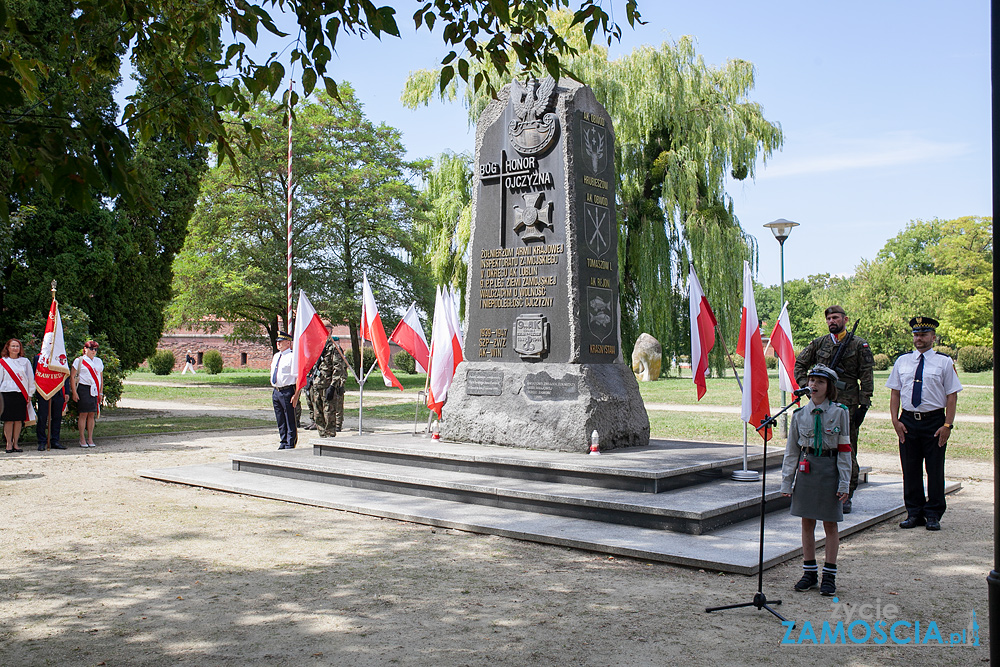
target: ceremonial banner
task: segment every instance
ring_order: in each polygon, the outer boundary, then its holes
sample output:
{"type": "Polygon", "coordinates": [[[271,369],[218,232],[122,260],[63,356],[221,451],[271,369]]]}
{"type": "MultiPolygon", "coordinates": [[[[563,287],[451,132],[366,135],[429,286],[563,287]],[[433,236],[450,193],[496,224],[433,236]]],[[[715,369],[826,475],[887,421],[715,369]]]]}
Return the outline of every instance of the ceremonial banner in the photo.
{"type": "Polygon", "coordinates": [[[785,302],[779,317],[771,334],[770,343],[775,352],[779,367],[779,390],[787,392],[794,392],[800,388],[794,377],[794,368],[796,359],[790,327],[790,322],[787,310],[787,302],[785,302]]]}
{"type": "Polygon", "coordinates": [[[418,372],[426,373],[429,367],[429,348],[418,316],[413,303],[388,339],[394,342],[411,355],[415,359],[418,372]]]}
{"type": "Polygon", "coordinates": [[[64,383],[70,372],[65,346],[63,331],[57,301],[53,299],[50,308],[38,361],[35,371],[36,392],[45,399],[48,400],[63,388],[64,383]]]}
{"type": "Polygon", "coordinates": [[[390,366],[390,352],[389,345],[372,291],[365,275],[363,275],[363,302],[361,324],[361,336],[363,340],[368,340],[372,343],[385,385],[389,387],[395,386],[403,391],[402,385],[392,372],[390,366]]]}

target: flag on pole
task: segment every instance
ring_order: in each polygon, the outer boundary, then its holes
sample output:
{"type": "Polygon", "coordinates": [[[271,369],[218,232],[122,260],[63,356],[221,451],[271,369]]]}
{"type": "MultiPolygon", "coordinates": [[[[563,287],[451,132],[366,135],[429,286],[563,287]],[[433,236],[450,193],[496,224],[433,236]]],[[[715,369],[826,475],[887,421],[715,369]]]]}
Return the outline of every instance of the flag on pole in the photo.
{"type": "Polygon", "coordinates": [[[429,366],[429,347],[413,302],[388,339],[397,344],[414,358],[419,372],[426,373],[429,366]]]}
{"type": "Polygon", "coordinates": [[[708,368],[708,354],[713,349],[715,341],[715,329],[717,321],[701,286],[692,264],[690,268],[689,283],[689,303],[691,334],[691,367],[698,400],[702,398],[706,392],[706,379],[708,368]]]}
{"type": "Polygon", "coordinates": [[[446,297],[442,289],[438,287],[436,294],[430,353],[430,370],[428,404],[428,408],[438,414],[439,419],[442,415],[442,408],[446,401],[449,388],[452,382],[457,364],[455,360],[451,320],[446,303],[446,297]]]}
{"type": "MultiPolygon", "coordinates": [[[[755,429],[769,416],[768,385],[769,384],[760,328],[755,302],[752,279],[749,264],[744,261],[744,295],[737,353],[744,357],[744,370],[741,418],[755,429]]],[[[770,439],[770,427],[766,433],[759,432],[765,440],[770,439]]]]}
{"type": "Polygon", "coordinates": [[[779,376],[779,390],[787,392],[794,392],[800,388],[794,377],[794,369],[796,358],[791,333],[786,301],[770,337],[770,343],[778,360],[779,376]]]}
{"type": "Polygon", "coordinates": [[[365,274],[363,278],[363,299],[361,325],[361,336],[363,340],[367,340],[372,343],[385,385],[389,387],[395,386],[403,391],[402,385],[392,372],[389,364],[390,358],[390,352],[389,345],[373,294],[365,274]]]}
{"type": "Polygon", "coordinates": [[[329,333],[304,291],[300,290],[293,339],[293,369],[296,379],[296,391],[300,390],[306,385],[309,372],[321,355],[329,333]]]}
{"type": "Polygon", "coordinates": [[[49,312],[38,361],[35,371],[36,392],[46,400],[51,399],[57,392],[61,390],[66,379],[70,372],[65,346],[64,337],[57,301],[53,298],[49,312]]]}
{"type": "Polygon", "coordinates": [[[446,304],[446,312],[449,318],[448,321],[451,337],[452,352],[453,360],[453,368],[457,369],[458,364],[464,360],[463,347],[464,349],[464,336],[461,327],[458,309],[459,300],[457,295],[449,285],[445,290],[446,304]]]}

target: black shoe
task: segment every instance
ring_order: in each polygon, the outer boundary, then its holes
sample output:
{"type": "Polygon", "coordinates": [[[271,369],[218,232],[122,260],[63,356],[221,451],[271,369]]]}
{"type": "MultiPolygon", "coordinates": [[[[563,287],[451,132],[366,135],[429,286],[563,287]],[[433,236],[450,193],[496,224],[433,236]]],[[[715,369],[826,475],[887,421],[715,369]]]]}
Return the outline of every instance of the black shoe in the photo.
{"type": "Polygon", "coordinates": [[[916,527],[925,525],[925,519],[922,517],[911,516],[906,519],[899,524],[899,527],[903,529],[911,529],[916,527]]]}
{"type": "Polygon", "coordinates": [[[843,514],[850,514],[852,511],[852,499],[849,499],[843,503],[843,514]]]}
{"type": "Polygon", "coordinates": [[[67,448],[68,447],[62,445],[59,443],[54,443],[50,445],[52,449],[66,450],[67,448]]]}
{"type": "Polygon", "coordinates": [[[11,450],[9,451],[13,452],[18,453],[23,453],[23,449],[16,447],[15,447],[11,450]]]}
{"type": "Polygon", "coordinates": [[[824,573],[820,587],[820,595],[828,597],[833,596],[836,592],[835,575],[824,573]]]}
{"type": "Polygon", "coordinates": [[[817,587],[818,583],[818,576],[817,572],[804,572],[802,577],[793,587],[794,590],[798,592],[803,592],[817,587]]]}
{"type": "Polygon", "coordinates": [[[38,445],[37,450],[38,451],[42,452],[46,451],[46,447],[45,444],[40,444],[42,445],[38,445]]]}
{"type": "Polygon", "coordinates": [[[941,527],[938,519],[930,517],[926,519],[926,529],[929,531],[939,531],[941,527]]]}

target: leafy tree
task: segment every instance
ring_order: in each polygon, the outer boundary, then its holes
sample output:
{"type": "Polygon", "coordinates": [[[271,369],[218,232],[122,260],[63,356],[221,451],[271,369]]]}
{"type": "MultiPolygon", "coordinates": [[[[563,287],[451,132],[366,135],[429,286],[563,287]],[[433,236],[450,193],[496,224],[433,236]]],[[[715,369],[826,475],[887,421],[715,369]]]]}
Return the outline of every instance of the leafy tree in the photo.
{"type": "MultiPolygon", "coordinates": [[[[0,0],[0,139],[6,159],[0,214],[18,208],[23,193],[42,186],[80,209],[105,195],[142,195],[138,173],[130,169],[131,140],[164,132],[183,139],[189,147],[214,141],[217,154],[236,161],[224,111],[242,116],[262,93],[276,94],[286,73],[275,52],[262,63],[248,57],[247,43],[256,43],[262,30],[285,38],[261,3],[238,0],[154,0],[142,3],[119,0],[58,1],[45,4],[46,10],[68,27],[58,40],[22,10],[27,3],[44,4],[38,0],[0,0]],[[126,51],[160,99],[134,95],[122,113],[129,135],[122,133],[113,117],[80,116],[74,108],[46,90],[46,82],[63,78],[71,88],[89,95],[93,85],[117,69],[126,51]],[[161,99],[208,99],[211,113],[181,114],[161,99]],[[232,38],[221,40],[222,29],[232,38]]],[[[417,29],[439,30],[448,52],[438,73],[442,88],[456,76],[492,93],[488,82],[474,74],[473,65],[488,62],[500,72],[540,66],[557,75],[563,68],[561,59],[575,51],[548,21],[546,9],[570,7],[570,0],[501,1],[493,0],[436,0],[418,4],[412,17],[417,29]]],[[[394,8],[362,0],[273,0],[266,4],[296,16],[300,36],[292,42],[291,62],[298,65],[307,96],[321,80],[330,96],[338,96],[337,83],[326,74],[340,37],[399,37],[394,8]]],[[[610,44],[622,31],[596,0],[584,0],[573,16],[590,42],[597,35],[610,44]]],[[[630,25],[640,20],[635,0],[627,0],[624,13],[630,25]]]]}
{"type": "MultiPolygon", "coordinates": [[[[611,62],[604,47],[591,46],[568,14],[552,14],[550,20],[578,52],[566,61],[575,78],[589,85],[610,114],[615,124],[619,239],[619,257],[623,345],[628,349],[643,330],[659,338],[666,354],[682,354],[690,345],[685,283],[689,260],[694,262],[725,336],[735,340],[738,327],[742,288],[742,261],[755,258],[754,240],[742,231],[724,187],[727,174],[739,179],[753,177],[758,156],[765,158],[782,144],[781,129],[764,119],[760,106],[747,99],[755,81],[753,67],[747,61],[733,60],[720,69],[708,67],[696,53],[691,38],[656,49],[646,46],[611,62]]],[[[447,100],[457,99],[462,91],[472,123],[489,101],[474,86],[439,88],[434,72],[418,72],[410,77],[402,99],[411,106],[428,103],[436,94],[447,100]]],[[[506,81],[506,74],[488,67],[475,73],[495,87],[506,81]]],[[[721,370],[724,355],[720,348],[712,353],[715,367],[721,370]]]]}
{"type": "MultiPolygon", "coordinates": [[[[85,310],[94,333],[103,333],[118,352],[125,370],[133,369],[155,350],[163,325],[162,311],[169,299],[172,261],[183,240],[197,190],[197,182],[206,162],[204,148],[191,148],[167,133],[140,140],[128,166],[144,192],[143,198],[126,201],[112,199],[111,191],[95,191],[87,195],[105,199],[107,206],[80,210],[74,207],[74,193],[65,190],[59,197],[44,188],[21,188],[17,208],[0,240],[4,247],[0,257],[0,333],[15,335],[17,322],[31,312],[48,312],[50,281],[57,280],[61,297],[85,310]]],[[[86,92],[72,87],[70,78],[53,76],[40,82],[38,88],[81,119],[82,124],[111,122],[117,112],[112,90],[118,82],[117,67],[91,83],[86,92]]],[[[60,2],[42,3],[25,0],[19,6],[23,20],[36,27],[47,39],[36,51],[68,68],[73,66],[72,55],[58,52],[58,43],[70,37],[71,22],[69,5],[60,2]]],[[[100,39],[98,35],[86,33],[75,36],[83,48],[100,39]]],[[[66,139],[81,155],[88,150],[86,142],[78,143],[71,137],[66,139]]],[[[13,165],[9,152],[0,158],[0,165],[13,165]]],[[[144,99],[150,96],[148,89],[140,85],[138,95],[144,99]]],[[[73,182],[72,175],[62,174],[59,178],[73,182]]]]}
{"type": "Polygon", "coordinates": [[[434,166],[426,176],[423,194],[430,210],[422,224],[421,235],[423,246],[420,250],[420,259],[428,269],[434,284],[450,284],[460,292],[460,309],[463,313],[469,260],[468,251],[471,235],[471,200],[474,181],[471,166],[471,157],[466,154],[443,153],[436,161],[434,166]]]}
{"type": "Polygon", "coordinates": [[[967,216],[955,220],[937,221],[942,231],[939,241],[928,249],[928,254],[933,258],[935,268],[940,275],[940,284],[945,298],[939,311],[941,323],[938,333],[943,339],[955,347],[978,346],[993,346],[993,275],[992,218],[967,216]]]}
{"type": "MultiPolygon", "coordinates": [[[[339,103],[322,92],[299,108],[293,136],[293,284],[306,291],[320,312],[334,322],[350,322],[355,350],[359,349],[357,325],[360,319],[360,282],[365,271],[388,322],[388,313],[417,299],[425,307],[434,292],[409,258],[414,254],[413,221],[420,214],[418,192],[409,182],[428,165],[405,161],[399,131],[383,124],[375,125],[366,118],[349,85],[341,85],[339,103]]],[[[250,133],[233,136],[240,146],[236,166],[222,162],[206,176],[186,243],[175,263],[174,300],[169,309],[172,326],[184,323],[218,328],[220,319],[238,323],[233,336],[254,341],[265,330],[274,348],[278,329],[291,327],[286,314],[286,224],[287,134],[271,104],[262,101],[248,113],[248,120],[262,131],[265,140],[258,145],[250,133]]]]}

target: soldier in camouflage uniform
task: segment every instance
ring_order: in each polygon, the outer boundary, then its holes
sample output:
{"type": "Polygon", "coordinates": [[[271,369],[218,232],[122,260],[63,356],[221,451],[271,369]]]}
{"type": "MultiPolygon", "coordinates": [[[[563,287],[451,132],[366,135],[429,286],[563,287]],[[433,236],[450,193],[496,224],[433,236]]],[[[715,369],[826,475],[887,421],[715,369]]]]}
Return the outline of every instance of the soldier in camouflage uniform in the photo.
{"type": "Polygon", "coordinates": [[[342,355],[337,351],[339,337],[331,336],[327,341],[321,354],[312,371],[312,381],[309,390],[309,400],[312,411],[312,418],[321,437],[335,437],[343,422],[343,392],[346,370],[342,355]]]}
{"type": "MultiPolygon", "coordinates": [[[[859,429],[870,406],[874,388],[874,360],[868,342],[855,335],[841,356],[835,369],[839,377],[838,390],[838,401],[847,406],[850,413],[850,436],[852,452],[852,470],[848,500],[844,504],[844,513],[850,513],[852,509],[852,498],[858,485],[860,469],[857,458],[859,429]]],[[[806,386],[808,370],[817,364],[832,366],[832,361],[847,333],[847,324],[849,320],[842,306],[836,305],[826,309],[825,314],[827,325],[830,333],[815,339],[797,355],[794,374],[799,386],[806,386]]]]}

